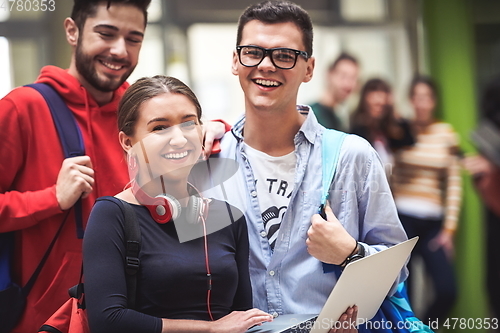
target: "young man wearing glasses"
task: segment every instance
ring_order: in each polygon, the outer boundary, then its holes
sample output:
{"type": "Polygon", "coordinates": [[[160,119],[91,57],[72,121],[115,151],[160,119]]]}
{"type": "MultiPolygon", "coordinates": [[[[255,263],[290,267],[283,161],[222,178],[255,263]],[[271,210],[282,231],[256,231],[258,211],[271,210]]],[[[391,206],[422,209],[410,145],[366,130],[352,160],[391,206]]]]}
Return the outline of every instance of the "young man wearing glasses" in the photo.
{"type": "MultiPolygon", "coordinates": [[[[250,269],[254,299],[254,306],[274,315],[282,314],[319,313],[337,280],[335,274],[325,274],[321,262],[342,265],[347,259],[371,254],[406,240],[406,235],[398,219],[395,207],[380,160],[368,142],[354,135],[346,137],[340,153],[336,176],[330,190],[330,206],[326,210],[327,221],[317,214],[320,203],[322,175],[322,135],[324,130],[308,107],[296,105],[298,90],[301,84],[312,79],[315,60],[312,56],[312,24],[307,12],[295,4],[282,1],[266,1],[247,8],[239,20],[236,49],[233,56],[232,73],[238,77],[245,96],[245,115],[222,140],[220,157],[237,159],[239,171],[226,185],[211,189],[209,195],[224,198],[244,211],[249,225],[250,251],[250,269]]],[[[356,321],[355,309],[349,308],[342,319],[356,321]]],[[[394,286],[406,279],[407,272],[404,268],[394,286]]]]}

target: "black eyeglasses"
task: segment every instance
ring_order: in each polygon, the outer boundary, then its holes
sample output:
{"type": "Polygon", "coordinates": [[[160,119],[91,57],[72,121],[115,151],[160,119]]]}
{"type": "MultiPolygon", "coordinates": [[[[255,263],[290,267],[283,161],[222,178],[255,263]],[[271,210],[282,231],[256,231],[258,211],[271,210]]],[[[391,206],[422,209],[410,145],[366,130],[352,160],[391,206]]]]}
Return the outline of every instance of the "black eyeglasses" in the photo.
{"type": "Polygon", "coordinates": [[[271,61],[276,68],[283,69],[290,69],[294,67],[299,55],[303,57],[307,60],[310,56],[306,52],[288,48],[272,48],[268,49],[257,46],[245,45],[245,46],[236,46],[240,63],[244,66],[249,67],[258,66],[269,53],[271,61]]]}

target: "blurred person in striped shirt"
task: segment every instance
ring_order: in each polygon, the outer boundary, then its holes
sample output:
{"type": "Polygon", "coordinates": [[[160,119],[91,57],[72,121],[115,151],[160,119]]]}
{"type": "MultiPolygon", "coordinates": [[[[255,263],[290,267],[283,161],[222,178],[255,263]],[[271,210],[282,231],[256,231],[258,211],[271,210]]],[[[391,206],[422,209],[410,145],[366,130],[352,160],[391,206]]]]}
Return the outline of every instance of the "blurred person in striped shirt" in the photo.
{"type": "MultiPolygon", "coordinates": [[[[409,238],[419,236],[420,240],[413,252],[412,258],[419,256],[423,259],[426,271],[431,278],[434,292],[433,302],[426,308],[423,319],[431,321],[445,318],[454,304],[457,296],[456,280],[453,266],[454,246],[454,235],[456,231],[461,201],[462,187],[460,173],[458,136],[451,125],[435,118],[435,112],[438,100],[437,87],[431,78],[417,75],[410,84],[409,97],[415,112],[412,128],[417,141],[413,146],[402,149],[395,154],[395,163],[392,176],[392,188],[399,216],[409,238]]],[[[410,271],[413,264],[410,260],[410,271]]]]}

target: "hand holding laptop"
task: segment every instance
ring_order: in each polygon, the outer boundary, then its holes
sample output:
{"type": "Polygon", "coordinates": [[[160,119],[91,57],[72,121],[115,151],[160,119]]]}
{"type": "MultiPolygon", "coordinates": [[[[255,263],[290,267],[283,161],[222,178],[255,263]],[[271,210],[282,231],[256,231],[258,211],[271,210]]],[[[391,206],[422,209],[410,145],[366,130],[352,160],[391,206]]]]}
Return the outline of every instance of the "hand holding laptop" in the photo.
{"type": "Polygon", "coordinates": [[[356,322],[357,322],[357,314],[358,310],[357,306],[347,308],[345,313],[341,315],[341,316],[338,320],[336,327],[332,328],[328,333],[358,333],[356,322]]]}
{"type": "MultiPolygon", "coordinates": [[[[323,262],[333,264],[340,264],[345,262],[346,258],[350,256],[357,248],[357,242],[344,228],[340,223],[327,203],[326,206],[322,206],[319,213],[314,215],[311,219],[311,226],[308,231],[308,237],[306,241],[308,248],[308,253],[323,262]]],[[[331,329],[329,333],[356,333],[357,307],[348,307],[338,320],[338,324],[335,328],[331,329]]]]}
{"type": "Polygon", "coordinates": [[[374,317],[406,262],[418,239],[416,237],[348,264],[344,269],[321,311],[320,314],[285,314],[277,317],[270,323],[265,323],[260,327],[255,327],[246,333],[289,333],[293,332],[310,333],[352,333],[357,332],[356,325],[350,325],[349,323],[360,325],[374,317]]]}

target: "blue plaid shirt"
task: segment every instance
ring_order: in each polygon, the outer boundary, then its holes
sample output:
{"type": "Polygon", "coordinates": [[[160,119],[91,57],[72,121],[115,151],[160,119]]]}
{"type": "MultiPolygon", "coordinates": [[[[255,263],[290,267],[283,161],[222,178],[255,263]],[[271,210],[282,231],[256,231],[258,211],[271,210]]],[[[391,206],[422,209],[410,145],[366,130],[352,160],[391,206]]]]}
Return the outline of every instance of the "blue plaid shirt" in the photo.
{"type": "MultiPolygon", "coordinates": [[[[322,263],[308,253],[305,242],[312,215],[317,213],[320,202],[322,182],[322,134],[324,129],[307,106],[298,106],[298,110],[308,116],[294,139],[297,160],[295,182],[289,205],[282,221],[274,251],[270,247],[263,223],[251,166],[244,152],[242,133],[245,121],[244,117],[237,122],[230,133],[226,133],[221,143],[222,153],[210,158],[209,167],[210,174],[201,171],[205,167],[198,167],[190,180],[207,196],[227,201],[244,212],[248,225],[250,244],[250,269],[254,306],[272,314],[304,314],[319,313],[337,280],[334,273],[324,273],[322,263]]],[[[347,135],[341,149],[336,174],[330,188],[330,206],[344,228],[365,247],[367,254],[371,254],[406,240],[407,236],[399,220],[394,202],[380,158],[367,141],[355,135],[347,135]]],[[[408,273],[404,267],[393,287],[393,292],[399,283],[405,280],[408,273]]]]}

